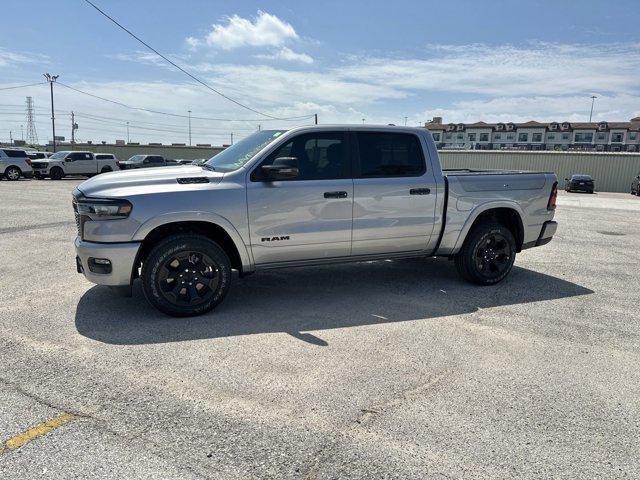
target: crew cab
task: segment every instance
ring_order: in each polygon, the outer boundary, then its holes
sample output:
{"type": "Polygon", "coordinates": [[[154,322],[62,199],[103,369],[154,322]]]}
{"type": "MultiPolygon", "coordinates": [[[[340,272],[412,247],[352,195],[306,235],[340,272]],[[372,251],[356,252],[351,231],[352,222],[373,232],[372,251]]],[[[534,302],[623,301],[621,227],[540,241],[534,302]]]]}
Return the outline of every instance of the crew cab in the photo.
{"type": "Polygon", "coordinates": [[[16,181],[20,179],[20,177],[29,178],[33,177],[32,161],[24,150],[9,148],[0,148],[0,179],[5,178],[10,181],[16,181]]]}
{"type": "Polygon", "coordinates": [[[261,130],[224,150],[200,166],[183,166],[106,174],[84,182],[72,194],[78,232],[75,242],[77,270],[94,283],[112,286],[130,295],[133,280],[140,277],[146,299],[163,313],[176,316],[191,316],[208,312],[222,301],[230,286],[232,268],[242,276],[261,270],[341,262],[436,256],[451,258],[462,278],[480,285],[495,285],[510,273],[518,251],[550,242],[558,225],[553,221],[557,194],[557,178],[553,172],[442,170],[432,135],[426,129],[386,126],[311,126],[288,130],[261,130]]]}
{"type": "MultiPolygon", "coordinates": [[[[172,164],[169,162],[162,156],[158,155],[147,155],[139,154],[131,157],[127,160],[119,163],[122,170],[128,169],[147,168],[165,166],[172,164]]],[[[172,165],[176,165],[175,161],[172,165]]]]}
{"type": "MultiPolygon", "coordinates": [[[[35,178],[44,178],[49,177],[53,180],[58,180],[66,176],[71,175],[93,176],[102,173],[111,172],[119,169],[118,162],[114,156],[110,155],[111,158],[98,158],[92,152],[86,151],[61,151],[54,154],[47,159],[40,159],[32,162],[35,178]]],[[[103,156],[106,154],[99,154],[103,156]]]]}

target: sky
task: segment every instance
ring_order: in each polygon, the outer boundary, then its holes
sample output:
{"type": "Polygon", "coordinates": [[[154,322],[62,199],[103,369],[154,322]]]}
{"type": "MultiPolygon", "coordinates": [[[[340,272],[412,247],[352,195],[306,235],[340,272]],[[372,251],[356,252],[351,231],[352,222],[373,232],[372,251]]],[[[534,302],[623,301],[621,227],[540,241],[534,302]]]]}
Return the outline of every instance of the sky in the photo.
{"type": "Polygon", "coordinates": [[[438,115],[446,122],[505,121],[588,121],[592,95],[596,95],[593,120],[624,121],[640,114],[640,9],[637,0],[535,0],[381,1],[298,1],[136,0],[92,0],[103,10],[171,60],[219,92],[250,109],[245,108],[203,87],[150,51],[82,0],[4,0],[2,10],[4,21],[0,33],[0,142],[26,135],[25,96],[33,96],[39,142],[51,139],[49,86],[45,83],[11,90],[7,87],[44,82],[43,72],[60,75],[55,86],[56,135],[71,136],[71,111],[75,114],[77,140],[108,141],[124,139],[137,142],[188,143],[188,113],[191,109],[192,143],[223,144],[244,137],[259,128],[285,128],[313,122],[310,116],[317,113],[319,123],[367,123],[420,125],[438,115]]]}

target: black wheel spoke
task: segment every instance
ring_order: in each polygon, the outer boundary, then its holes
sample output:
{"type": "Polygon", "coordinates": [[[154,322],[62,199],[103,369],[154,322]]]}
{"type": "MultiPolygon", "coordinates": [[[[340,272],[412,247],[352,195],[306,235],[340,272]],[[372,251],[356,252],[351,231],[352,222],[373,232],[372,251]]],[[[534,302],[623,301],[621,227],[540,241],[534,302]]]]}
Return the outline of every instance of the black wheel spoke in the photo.
{"type": "Polygon", "coordinates": [[[510,265],[512,254],[511,246],[509,242],[502,234],[496,232],[488,235],[483,241],[478,244],[474,253],[475,263],[479,273],[483,276],[489,278],[495,277],[503,273],[510,265]]]}
{"type": "Polygon", "coordinates": [[[220,283],[219,266],[205,253],[191,250],[178,253],[167,259],[161,267],[158,276],[159,288],[165,299],[175,305],[196,305],[208,301],[216,291],[220,283]]]}

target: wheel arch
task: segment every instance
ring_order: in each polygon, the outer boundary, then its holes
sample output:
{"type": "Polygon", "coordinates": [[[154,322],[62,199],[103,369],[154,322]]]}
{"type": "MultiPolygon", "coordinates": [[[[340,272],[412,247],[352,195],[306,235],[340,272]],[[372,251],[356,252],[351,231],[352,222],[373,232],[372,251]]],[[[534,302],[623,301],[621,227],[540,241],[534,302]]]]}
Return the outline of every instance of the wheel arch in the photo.
{"type": "Polygon", "coordinates": [[[12,167],[17,169],[20,173],[22,175],[23,173],[22,168],[15,164],[10,164],[8,165],[7,165],[2,173],[4,175],[8,169],[12,168],[12,167]]]}
{"type": "Polygon", "coordinates": [[[457,252],[462,246],[472,228],[481,222],[488,221],[495,221],[504,225],[510,230],[516,241],[516,251],[520,253],[524,240],[524,226],[523,219],[524,215],[521,209],[517,204],[509,202],[492,202],[480,206],[472,211],[459,236],[454,247],[453,252],[457,252]]]}
{"type": "Polygon", "coordinates": [[[168,236],[181,233],[189,233],[202,235],[218,243],[229,257],[232,268],[237,269],[242,274],[250,273],[253,269],[253,261],[240,235],[234,227],[223,217],[209,218],[202,218],[206,215],[211,217],[211,214],[200,214],[196,211],[189,214],[173,214],[157,218],[142,225],[135,234],[133,240],[142,242],[134,266],[134,278],[137,269],[153,246],[168,236]]]}

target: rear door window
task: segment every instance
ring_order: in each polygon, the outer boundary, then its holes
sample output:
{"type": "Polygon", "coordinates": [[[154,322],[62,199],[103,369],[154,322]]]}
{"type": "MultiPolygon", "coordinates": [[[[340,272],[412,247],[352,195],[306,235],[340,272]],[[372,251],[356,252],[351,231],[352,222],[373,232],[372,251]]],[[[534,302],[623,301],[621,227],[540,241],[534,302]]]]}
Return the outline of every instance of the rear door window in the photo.
{"type": "Polygon", "coordinates": [[[355,175],[362,178],[420,176],[426,171],[426,167],[420,142],[416,135],[404,133],[380,132],[355,132],[356,142],[359,154],[358,170],[355,175]]]}
{"type": "Polygon", "coordinates": [[[11,158],[26,158],[27,156],[26,152],[21,150],[16,150],[6,149],[4,150],[3,150],[6,155],[11,158]]]}

